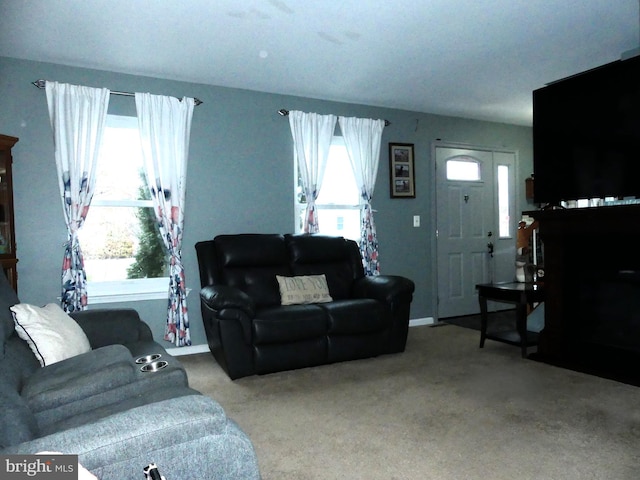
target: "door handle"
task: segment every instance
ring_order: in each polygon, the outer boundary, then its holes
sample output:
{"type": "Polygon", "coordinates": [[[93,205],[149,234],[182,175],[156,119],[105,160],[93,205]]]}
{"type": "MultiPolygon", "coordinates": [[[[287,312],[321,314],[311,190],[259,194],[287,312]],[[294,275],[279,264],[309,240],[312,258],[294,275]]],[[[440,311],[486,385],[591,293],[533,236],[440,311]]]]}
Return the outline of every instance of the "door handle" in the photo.
{"type": "Polygon", "coordinates": [[[488,242],[487,244],[488,252],[491,258],[492,257],[493,257],[494,248],[494,244],[492,242],[488,242]]]}

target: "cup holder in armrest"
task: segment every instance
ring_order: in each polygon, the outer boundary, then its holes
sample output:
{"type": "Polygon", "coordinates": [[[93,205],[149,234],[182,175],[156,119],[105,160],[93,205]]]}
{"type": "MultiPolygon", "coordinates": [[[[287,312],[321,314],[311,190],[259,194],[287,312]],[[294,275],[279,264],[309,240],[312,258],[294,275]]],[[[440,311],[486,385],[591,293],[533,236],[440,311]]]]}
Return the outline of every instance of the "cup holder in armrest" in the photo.
{"type": "Polygon", "coordinates": [[[135,361],[136,364],[145,364],[150,363],[157,360],[161,357],[161,354],[155,353],[157,354],[152,354],[137,358],[135,361]]]}
{"type": "Polygon", "coordinates": [[[153,361],[151,362],[146,364],[139,368],[143,372],[156,372],[168,366],[168,362],[166,361],[153,361]]]}

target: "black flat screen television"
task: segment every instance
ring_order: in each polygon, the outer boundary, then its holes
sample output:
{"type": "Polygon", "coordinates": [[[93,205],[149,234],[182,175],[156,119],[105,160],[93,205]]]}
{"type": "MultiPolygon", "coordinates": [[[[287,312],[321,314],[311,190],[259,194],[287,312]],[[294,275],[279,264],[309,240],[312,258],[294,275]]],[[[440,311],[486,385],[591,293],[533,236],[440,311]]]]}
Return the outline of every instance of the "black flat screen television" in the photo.
{"type": "Polygon", "coordinates": [[[640,197],[640,56],[613,62],[550,84],[533,92],[534,203],[555,204],[570,200],[612,197],[640,197]]]}

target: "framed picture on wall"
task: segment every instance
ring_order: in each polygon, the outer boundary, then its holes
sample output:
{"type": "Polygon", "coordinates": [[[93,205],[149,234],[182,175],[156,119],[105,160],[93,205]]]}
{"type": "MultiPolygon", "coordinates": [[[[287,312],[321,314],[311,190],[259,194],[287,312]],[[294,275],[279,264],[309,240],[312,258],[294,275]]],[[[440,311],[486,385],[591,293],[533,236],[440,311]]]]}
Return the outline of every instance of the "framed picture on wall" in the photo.
{"type": "Polygon", "coordinates": [[[389,161],[390,183],[390,194],[391,198],[415,198],[414,150],[414,144],[400,143],[389,143],[389,161]]]}

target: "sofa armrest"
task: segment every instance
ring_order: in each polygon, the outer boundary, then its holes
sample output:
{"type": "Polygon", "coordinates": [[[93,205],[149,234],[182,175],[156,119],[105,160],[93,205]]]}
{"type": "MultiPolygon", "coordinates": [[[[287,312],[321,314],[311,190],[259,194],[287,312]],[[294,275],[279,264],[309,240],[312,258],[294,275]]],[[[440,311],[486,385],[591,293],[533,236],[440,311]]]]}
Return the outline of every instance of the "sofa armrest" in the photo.
{"type": "Polygon", "coordinates": [[[366,276],[355,281],[353,288],[353,293],[356,298],[370,298],[387,303],[392,303],[403,297],[408,297],[409,302],[415,289],[415,283],[406,277],[392,275],[380,275],[376,276],[366,276]]]}
{"type": "Polygon", "coordinates": [[[253,359],[252,332],[252,322],[255,315],[255,305],[252,299],[239,289],[222,285],[210,285],[202,289],[200,293],[202,318],[209,349],[217,361],[232,379],[243,377],[255,373],[253,359]]]}
{"type": "Polygon", "coordinates": [[[224,285],[211,285],[201,289],[200,296],[202,302],[211,310],[219,312],[225,309],[239,309],[252,319],[255,315],[255,306],[253,300],[244,292],[236,288],[224,285]]]}
{"type": "Polygon", "coordinates": [[[251,441],[233,421],[228,418],[217,402],[201,395],[190,395],[140,406],[78,427],[65,430],[0,450],[2,454],[20,453],[25,454],[54,450],[67,454],[78,454],[78,462],[102,480],[117,480],[141,477],[142,468],[152,462],[157,464],[161,473],[169,479],[202,478],[237,478],[258,480],[260,476],[256,456],[251,441]]]}
{"type": "Polygon", "coordinates": [[[125,345],[129,343],[143,341],[149,341],[153,340],[153,335],[149,327],[145,322],[141,320],[137,311],[133,309],[125,308],[113,308],[109,309],[95,309],[76,312],[71,313],[70,316],[76,320],[87,336],[93,349],[108,345],[119,344],[125,345]]]}
{"type": "Polygon", "coordinates": [[[415,288],[415,283],[406,277],[391,275],[365,276],[354,283],[353,295],[357,298],[370,298],[382,302],[390,312],[392,320],[390,324],[388,353],[396,353],[404,351],[408,334],[408,330],[410,311],[410,306],[415,288]]]}

